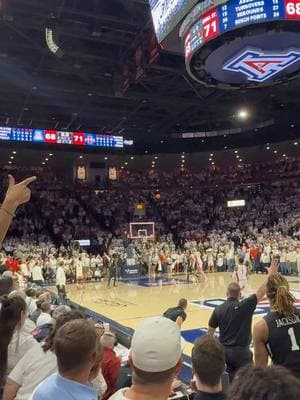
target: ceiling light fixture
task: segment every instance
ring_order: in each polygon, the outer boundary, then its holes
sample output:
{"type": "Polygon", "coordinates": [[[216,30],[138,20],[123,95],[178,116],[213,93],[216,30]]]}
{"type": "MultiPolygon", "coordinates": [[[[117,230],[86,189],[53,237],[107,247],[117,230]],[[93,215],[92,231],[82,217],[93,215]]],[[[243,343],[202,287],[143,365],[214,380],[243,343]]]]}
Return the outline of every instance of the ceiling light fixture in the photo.
{"type": "Polygon", "coordinates": [[[249,111],[246,109],[240,109],[237,114],[238,119],[242,120],[246,120],[249,116],[249,111]]]}
{"type": "Polygon", "coordinates": [[[16,151],[11,152],[14,154],[16,154],[16,151]]]}

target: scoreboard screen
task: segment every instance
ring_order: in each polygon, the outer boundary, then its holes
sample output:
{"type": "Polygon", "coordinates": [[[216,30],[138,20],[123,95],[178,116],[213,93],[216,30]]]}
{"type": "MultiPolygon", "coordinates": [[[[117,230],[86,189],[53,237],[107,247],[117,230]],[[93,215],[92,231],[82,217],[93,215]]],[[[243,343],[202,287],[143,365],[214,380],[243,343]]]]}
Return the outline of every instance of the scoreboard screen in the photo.
{"type": "Polygon", "coordinates": [[[109,148],[124,148],[124,140],[122,136],[117,136],[104,134],[80,132],[71,132],[52,130],[32,129],[22,128],[0,127],[0,140],[6,141],[29,142],[34,143],[57,144],[66,145],[85,146],[109,148]]]}
{"type": "Polygon", "coordinates": [[[154,26],[158,42],[162,42],[175,28],[178,24],[199,0],[149,0],[152,16],[154,26]]]}
{"type": "Polygon", "coordinates": [[[190,58],[194,51],[210,40],[222,34],[245,25],[267,22],[278,20],[300,20],[300,0],[231,0],[217,7],[212,8],[203,14],[200,18],[190,29],[185,39],[185,43],[186,59],[190,58]]]}

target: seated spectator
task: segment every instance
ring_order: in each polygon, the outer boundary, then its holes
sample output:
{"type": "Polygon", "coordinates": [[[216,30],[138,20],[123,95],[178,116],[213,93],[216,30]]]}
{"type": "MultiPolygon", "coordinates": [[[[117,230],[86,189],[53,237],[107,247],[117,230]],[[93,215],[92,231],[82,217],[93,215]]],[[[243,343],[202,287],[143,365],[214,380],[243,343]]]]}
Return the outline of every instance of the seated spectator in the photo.
{"type": "Polygon", "coordinates": [[[25,400],[29,399],[31,395],[39,384],[50,375],[57,372],[57,360],[54,351],[54,340],[57,330],[71,320],[84,319],[84,315],[78,311],[72,311],[59,317],[56,322],[55,326],[46,338],[43,347],[37,342],[34,347],[27,352],[25,354],[8,376],[6,384],[4,388],[3,400],[25,400]]]}
{"type": "Polygon", "coordinates": [[[110,332],[104,332],[101,338],[101,343],[104,348],[104,353],[102,362],[101,367],[103,375],[107,385],[107,389],[102,398],[103,400],[107,400],[116,390],[116,385],[120,372],[121,365],[119,357],[117,357],[113,349],[114,349],[116,342],[116,337],[114,333],[110,332]]]}
{"type": "Polygon", "coordinates": [[[51,314],[51,304],[47,302],[43,302],[41,305],[41,313],[36,322],[37,326],[40,327],[46,324],[47,324],[51,323],[52,319],[51,314]]]}
{"type": "Polygon", "coordinates": [[[195,342],[192,352],[192,363],[197,393],[194,398],[194,400],[224,400],[226,396],[222,389],[221,377],[226,368],[224,347],[214,338],[209,336],[203,336],[195,342]]]}
{"type": "Polygon", "coordinates": [[[37,322],[37,320],[41,314],[42,313],[41,309],[41,305],[45,302],[41,300],[37,300],[36,305],[37,307],[35,311],[30,315],[30,319],[35,323],[37,322]]]}
{"type": "Polygon", "coordinates": [[[132,386],[118,391],[109,398],[113,400],[137,399],[142,398],[145,400],[162,399],[168,399],[172,389],[172,384],[174,379],[179,372],[181,365],[181,354],[182,356],[180,329],[173,321],[163,317],[153,317],[145,320],[139,324],[132,338],[131,351],[129,360],[132,370],[132,386]]]}
{"type": "Polygon", "coordinates": [[[35,312],[37,308],[36,301],[36,290],[32,288],[28,288],[25,292],[26,295],[25,302],[26,300],[27,310],[29,317],[35,312]]]}
{"type": "Polygon", "coordinates": [[[58,369],[58,373],[51,376],[46,379],[38,386],[33,395],[32,400],[51,400],[55,399],[76,400],[82,400],[86,399],[93,400],[98,400],[98,392],[93,388],[89,382],[95,378],[99,373],[102,356],[99,346],[99,339],[94,326],[90,320],[75,320],[67,323],[58,330],[55,335],[53,348],[57,357],[58,369]]]}
{"type": "Polygon", "coordinates": [[[3,298],[0,313],[0,383],[4,384],[6,375],[13,369],[26,352],[32,348],[37,343],[32,336],[24,332],[23,328],[26,318],[26,303],[21,297],[16,296],[11,298],[3,298]]]}
{"type": "Polygon", "coordinates": [[[228,394],[228,399],[233,400],[299,400],[300,388],[300,381],[289,372],[286,368],[277,366],[267,367],[253,367],[251,364],[240,369],[236,375],[228,394]]]}

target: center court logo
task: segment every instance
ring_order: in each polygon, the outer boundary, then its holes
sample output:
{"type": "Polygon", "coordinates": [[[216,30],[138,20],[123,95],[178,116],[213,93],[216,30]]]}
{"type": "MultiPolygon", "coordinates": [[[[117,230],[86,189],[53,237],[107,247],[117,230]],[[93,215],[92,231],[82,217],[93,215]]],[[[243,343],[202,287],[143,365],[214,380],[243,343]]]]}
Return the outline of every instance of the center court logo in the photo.
{"type": "Polygon", "coordinates": [[[263,50],[247,48],[224,64],[223,70],[234,72],[238,72],[246,75],[248,81],[258,82],[261,83],[275,76],[288,68],[294,64],[300,61],[300,49],[291,49],[285,52],[267,51],[263,51],[263,50]]]}

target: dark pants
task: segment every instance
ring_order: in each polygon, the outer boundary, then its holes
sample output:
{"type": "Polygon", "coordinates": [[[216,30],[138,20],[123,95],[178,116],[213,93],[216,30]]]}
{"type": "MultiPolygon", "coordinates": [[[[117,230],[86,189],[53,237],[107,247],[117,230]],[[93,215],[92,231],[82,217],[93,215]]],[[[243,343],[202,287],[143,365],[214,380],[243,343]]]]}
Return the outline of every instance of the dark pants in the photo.
{"type": "Polygon", "coordinates": [[[65,301],[66,295],[66,290],[64,284],[62,287],[58,285],[57,286],[58,296],[60,300],[60,303],[63,303],[65,301]]]}
{"type": "Polygon", "coordinates": [[[243,366],[253,362],[253,355],[251,351],[250,352],[249,347],[228,346],[224,346],[227,369],[228,375],[229,373],[229,378],[230,382],[231,382],[237,370],[243,366]]]}
{"type": "Polygon", "coordinates": [[[110,286],[110,283],[113,278],[114,281],[114,286],[116,286],[116,283],[117,273],[116,269],[110,269],[109,271],[108,286],[110,286]]]}

